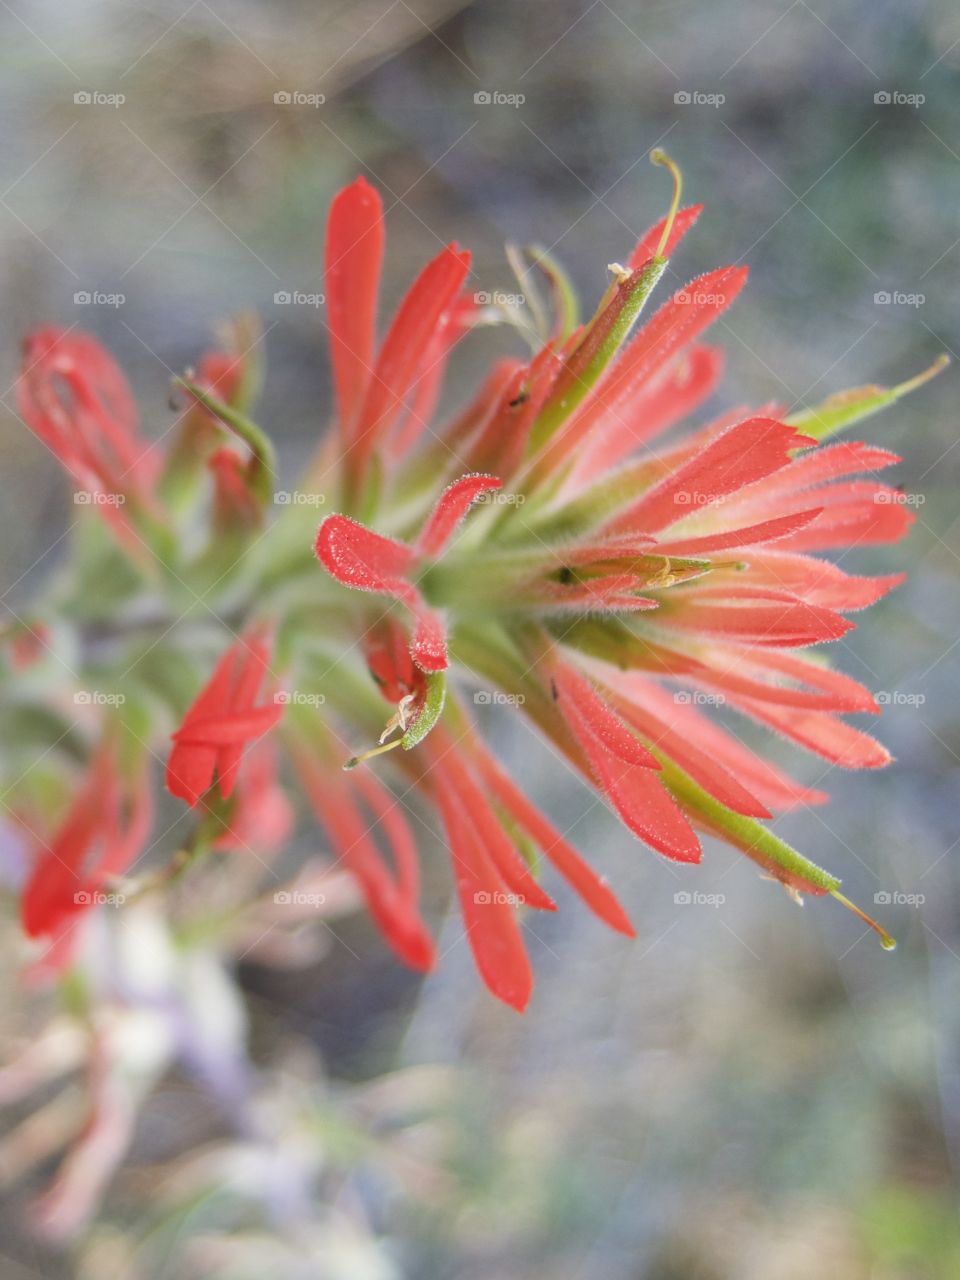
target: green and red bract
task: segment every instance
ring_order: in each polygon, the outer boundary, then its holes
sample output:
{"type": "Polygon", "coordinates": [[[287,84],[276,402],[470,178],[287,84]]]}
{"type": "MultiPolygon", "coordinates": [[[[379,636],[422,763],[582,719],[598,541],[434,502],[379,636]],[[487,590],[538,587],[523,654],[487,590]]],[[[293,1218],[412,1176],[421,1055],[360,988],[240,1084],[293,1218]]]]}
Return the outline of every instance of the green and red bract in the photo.
{"type": "MultiPolygon", "coordinates": [[[[139,441],[129,388],[109,356],[88,336],[44,329],[30,338],[18,393],[24,418],[79,483],[130,497],[107,518],[130,559],[165,546],[176,583],[226,583],[238,630],[175,730],[167,766],[167,788],[199,810],[212,848],[272,847],[286,835],[291,816],[278,780],[277,749],[290,761],[337,860],[354,876],[370,913],[398,958],[423,971],[437,958],[421,905],[420,857],[410,807],[447,845],[467,941],[488,989],[518,1010],[529,1001],[533,979],[520,925],[523,911],[556,911],[545,876],[559,875],[605,924],[629,936],[634,928],[609,884],[533,804],[479,736],[471,702],[511,704],[643,843],[679,864],[700,862],[702,833],[726,840],[792,893],[842,896],[838,882],[763,825],[780,813],[827,799],[747,747],[715,705],[763,725],[838,768],[876,768],[889,763],[887,750],[844,716],[880,710],[868,689],[808,650],[849,632],[849,614],[876,602],[901,576],[856,577],[818,554],[899,540],[914,520],[900,493],[878,476],[899,458],[866,442],[835,443],[833,435],[921,384],[943,364],[895,388],[865,387],[789,417],[777,404],[735,409],[685,432],[674,430],[716,395],[724,361],[703,335],[741,293],[747,268],[733,265],[701,274],[646,315],[701,207],[680,208],[679,173],[660,155],[676,179],[672,208],[626,256],[583,325],[559,266],[534,249],[521,287],[532,296],[538,272],[550,286],[521,327],[540,336],[532,355],[501,358],[449,422],[435,420],[450,353],[491,311],[468,286],[470,256],[449,244],[416,277],[380,338],[377,317],[385,237],[381,197],[361,178],[334,197],[327,228],[326,290],[335,420],[302,484],[330,512],[317,529],[293,503],[269,524],[273,445],[248,415],[257,378],[249,352],[259,341],[250,325],[179,383],[189,397],[179,440],[161,461],[139,441]],[[175,555],[191,493],[207,484],[208,545],[197,559],[175,555]]],[[[90,790],[83,787],[59,837],[74,864],[86,844],[90,790]]],[[[28,892],[28,929],[55,917],[36,881],[28,892]]]]}

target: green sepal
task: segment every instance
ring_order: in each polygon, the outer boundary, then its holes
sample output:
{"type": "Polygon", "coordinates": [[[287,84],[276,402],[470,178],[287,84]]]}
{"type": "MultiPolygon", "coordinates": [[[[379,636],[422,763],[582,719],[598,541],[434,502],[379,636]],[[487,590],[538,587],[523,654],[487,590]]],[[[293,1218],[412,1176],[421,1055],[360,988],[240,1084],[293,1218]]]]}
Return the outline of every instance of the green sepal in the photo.
{"type": "Polygon", "coordinates": [[[446,698],[446,677],[444,671],[426,674],[426,696],[421,709],[416,719],[400,740],[403,750],[410,750],[417,746],[434,727],[442,714],[446,698]]]}
{"type": "Polygon", "coordinates": [[[910,392],[918,388],[939,374],[950,362],[950,357],[942,353],[930,367],[914,377],[891,388],[873,385],[850,389],[830,396],[817,407],[790,415],[784,420],[787,424],[820,441],[888,407],[910,392]]]}
{"type": "Polygon", "coordinates": [[[264,506],[270,503],[273,495],[273,483],[276,473],[275,451],[269,438],[261,428],[245,415],[191,381],[181,378],[176,381],[206,408],[234,431],[250,448],[256,461],[251,480],[255,493],[264,506]]]}
{"type": "Polygon", "coordinates": [[[578,345],[570,354],[558,379],[559,390],[549,400],[530,430],[529,452],[534,454],[542,448],[563,422],[567,420],[596,384],[615,355],[627,338],[644,305],[665,271],[667,263],[665,259],[655,257],[638,269],[626,274],[608,290],[592,320],[588,323],[578,345]]]}

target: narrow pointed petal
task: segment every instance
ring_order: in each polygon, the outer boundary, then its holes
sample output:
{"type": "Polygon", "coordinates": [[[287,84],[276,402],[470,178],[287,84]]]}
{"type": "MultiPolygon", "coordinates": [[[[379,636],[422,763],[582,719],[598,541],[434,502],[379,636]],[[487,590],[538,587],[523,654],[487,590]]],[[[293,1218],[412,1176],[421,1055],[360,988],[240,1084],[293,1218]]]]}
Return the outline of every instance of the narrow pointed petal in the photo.
{"type": "Polygon", "coordinates": [[[356,465],[360,465],[394,418],[424,362],[424,356],[437,330],[444,322],[469,270],[470,255],[451,243],[425,267],[406,294],[384,339],[367,391],[360,409],[356,428],[357,454],[356,465]]]}
{"type": "Polygon", "coordinates": [[[609,706],[587,678],[569,664],[558,662],[552,665],[550,673],[556,700],[562,715],[575,718],[578,726],[582,726],[604,750],[611,753],[624,763],[655,770],[659,768],[658,762],[609,706]]]}
{"type": "Polygon", "coordinates": [[[376,314],[384,241],[382,205],[379,193],[361,176],[335,196],[330,209],[326,243],[326,306],[334,384],[341,430],[348,434],[373,371],[376,314]]]}
{"type": "MultiPolygon", "coordinates": [[[[672,256],[681,241],[697,221],[704,207],[702,204],[695,204],[679,210],[676,215],[670,233],[660,256],[668,259],[672,256]]],[[[636,269],[651,259],[657,252],[667,218],[663,218],[651,227],[638,242],[626,264],[629,269],[636,269]]]]}
{"type": "Polygon", "coordinates": [[[521,1013],[527,1007],[533,986],[533,976],[514,911],[506,899],[501,879],[468,824],[463,823],[459,809],[440,787],[436,794],[453,860],[456,885],[468,941],[481,977],[493,995],[521,1013]]]}
{"type": "Polygon", "coordinates": [[[336,513],[322,522],[317,535],[315,548],[317,556],[330,575],[343,584],[362,590],[395,594],[397,589],[397,580],[403,578],[413,564],[413,553],[406,545],[376,533],[348,517],[336,513]]]}
{"type": "Polygon", "coordinates": [[[637,935],[623,908],[607,884],[572,847],[514,784],[487,753],[482,752],[479,762],[479,768],[491,793],[536,843],[545,857],[549,860],[594,913],[610,927],[630,937],[637,935]]]}
{"type": "Polygon", "coordinates": [[[447,487],[437,502],[414,546],[414,555],[418,558],[438,558],[445,551],[472,504],[483,494],[501,488],[501,481],[496,476],[481,474],[464,475],[447,487]]]}
{"type": "Polygon", "coordinates": [[[653,533],[699,512],[719,499],[761,479],[788,465],[794,450],[810,442],[792,428],[770,418],[750,418],[729,428],[654,487],[639,500],[616,518],[612,527],[622,529],[634,526],[653,533]]]}

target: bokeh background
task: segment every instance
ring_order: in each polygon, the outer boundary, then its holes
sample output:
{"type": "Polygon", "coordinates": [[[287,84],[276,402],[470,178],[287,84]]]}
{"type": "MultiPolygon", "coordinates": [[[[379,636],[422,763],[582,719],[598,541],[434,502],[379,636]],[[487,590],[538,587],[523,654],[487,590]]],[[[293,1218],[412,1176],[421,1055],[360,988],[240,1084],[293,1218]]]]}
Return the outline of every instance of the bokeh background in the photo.
{"type": "MultiPolygon", "coordinates": [[[[490,707],[484,725],[527,784],[615,883],[640,928],[636,944],[607,933],[573,903],[529,929],[539,985],[525,1018],[495,1006],[478,985],[456,920],[444,925],[442,967],[422,985],[395,967],[363,920],[349,920],[315,963],[289,973],[244,961],[253,1061],[281,1104],[272,1178],[311,1162],[324,1216],[292,1228],[245,1207],[242,1144],[215,1192],[158,1213],[154,1193],[185,1153],[226,1128],[188,1078],[171,1075],[145,1107],[134,1146],[90,1240],[70,1259],[21,1232],[18,1187],[0,1224],[0,1276],[309,1276],[429,1280],[942,1280],[960,1275],[956,1164],[960,1151],[960,947],[957,804],[960,755],[957,504],[957,367],[859,432],[905,456],[898,475],[919,516],[908,543],[844,560],[855,571],[910,569],[910,582],[868,615],[835,652],[842,667],[888,697],[881,735],[899,759],[887,773],[850,777],[775,743],[772,752],[835,799],[776,824],[788,839],[844,877],[850,895],[881,915],[901,944],[892,956],[832,902],[798,908],[727,848],[709,846],[701,870],[685,874],[634,843],[502,708],[490,707]],[[324,1269],[303,1262],[299,1230],[321,1234],[324,1269]],[[677,892],[720,895],[719,905],[675,902],[677,892]]],[[[960,346],[960,11],[951,0],[609,0],[349,0],[9,0],[0,4],[0,289],[1,599],[21,602],[57,564],[68,515],[57,465],[17,422],[10,393],[20,333],[35,323],[81,324],[99,334],[130,371],[153,435],[170,427],[169,378],[196,358],[219,319],[250,305],[262,316],[269,370],[260,420],[275,434],[291,476],[324,427],[329,401],[322,307],[274,301],[276,293],[318,293],[324,211],[335,188],[361,171],[382,188],[389,211],[388,299],[395,300],[421,261],[452,237],[473,248],[475,288],[512,290],[502,242],[539,240],[564,260],[587,301],[666,204],[668,181],[645,157],[664,145],[683,167],[688,195],[708,208],[673,266],[687,278],[724,262],[750,262],[751,286],[714,334],[728,350],[725,403],[780,401],[796,409],[852,384],[899,381],[960,346]],[[275,94],[324,95],[323,104],[274,102],[275,94]],[[118,305],[75,302],[82,293],[123,296],[118,305]],[[482,93],[522,96],[515,104],[477,101],[482,93]],[[123,95],[118,106],[74,95],[123,95]]],[[[453,408],[509,331],[482,331],[458,355],[446,397],[453,408]]]]}

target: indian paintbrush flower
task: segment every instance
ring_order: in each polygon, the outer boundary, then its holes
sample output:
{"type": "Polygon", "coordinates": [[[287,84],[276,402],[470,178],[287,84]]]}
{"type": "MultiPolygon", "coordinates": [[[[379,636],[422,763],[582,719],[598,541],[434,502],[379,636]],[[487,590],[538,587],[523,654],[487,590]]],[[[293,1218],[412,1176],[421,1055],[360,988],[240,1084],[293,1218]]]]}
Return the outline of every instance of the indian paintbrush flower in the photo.
{"type": "MultiPolygon", "coordinates": [[[[680,172],[658,152],[675,181],[671,208],[611,273],[595,313],[582,324],[562,269],[542,250],[510,251],[530,306],[517,325],[536,346],[528,358],[502,358],[446,426],[433,420],[452,349],[490,314],[467,288],[470,255],[450,243],[418,274],[378,342],[377,309],[385,239],[381,197],[362,177],[334,197],[327,228],[325,283],[334,393],[334,425],[303,482],[307,498],[331,511],[312,534],[294,502],[263,532],[275,467],[270,441],[251,419],[253,329],[248,325],[185,380],[189,441],[169,451],[165,474],[208,475],[208,554],[196,562],[174,558],[167,567],[188,584],[202,562],[229,586],[241,629],[180,719],[167,764],[167,788],[192,806],[214,810],[217,849],[276,844],[291,822],[277,779],[276,747],[284,749],[335,855],[356,879],[369,911],[398,957],[421,971],[434,965],[435,950],[421,910],[418,843],[403,810],[413,803],[436,815],[450,859],[468,941],[489,990],[522,1010],[533,983],[519,922],[520,909],[557,909],[537,869],[548,863],[604,923],[629,936],[634,928],[612,889],[526,796],[478,735],[463,695],[472,686],[508,699],[641,841],[674,862],[699,863],[703,832],[729,842],[793,894],[832,895],[849,907],[837,878],[803,857],[764,824],[780,812],[827,799],[764,759],[707,712],[716,703],[774,730],[836,767],[879,768],[890,761],[885,748],[843,716],[880,710],[866,687],[831,668],[811,647],[843,637],[854,625],[846,616],[876,601],[902,578],[853,576],[818,553],[899,540],[915,518],[878,473],[900,460],[882,448],[832,437],[922,383],[942,364],[895,388],[864,387],[795,413],[773,404],[728,412],[682,434],[671,431],[715,395],[724,362],[702,336],[741,293],[748,269],[735,265],[702,274],[646,314],[700,208],[680,206],[680,172]],[[283,680],[315,691],[264,702],[283,680]]],[[[136,433],[136,415],[123,375],[92,338],[44,329],[30,339],[19,391],[22,414],[79,483],[131,495],[135,508],[176,533],[185,518],[136,433]]]]}

